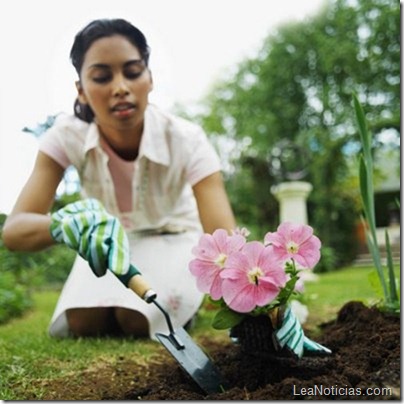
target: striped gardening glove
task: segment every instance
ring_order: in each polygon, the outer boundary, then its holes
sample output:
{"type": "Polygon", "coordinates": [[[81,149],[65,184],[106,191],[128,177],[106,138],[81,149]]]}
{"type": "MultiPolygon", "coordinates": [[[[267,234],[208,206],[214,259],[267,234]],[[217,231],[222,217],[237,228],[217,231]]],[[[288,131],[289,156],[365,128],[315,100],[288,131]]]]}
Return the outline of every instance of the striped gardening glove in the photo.
{"type": "Polygon", "coordinates": [[[286,344],[286,347],[300,358],[305,354],[330,354],[331,350],[311,340],[305,336],[303,330],[299,321],[293,313],[289,305],[285,311],[281,327],[275,330],[274,337],[282,349],[286,344]]]}
{"type": "Polygon", "coordinates": [[[130,263],[129,242],[124,229],[118,219],[108,213],[100,202],[95,199],[88,199],[71,203],[62,208],[51,215],[51,222],[50,231],[53,238],[56,242],[63,243],[75,251],[88,262],[92,270],[97,277],[103,276],[109,268],[116,275],[121,282],[128,286],[129,280],[134,276],[141,273],[130,263]]]}

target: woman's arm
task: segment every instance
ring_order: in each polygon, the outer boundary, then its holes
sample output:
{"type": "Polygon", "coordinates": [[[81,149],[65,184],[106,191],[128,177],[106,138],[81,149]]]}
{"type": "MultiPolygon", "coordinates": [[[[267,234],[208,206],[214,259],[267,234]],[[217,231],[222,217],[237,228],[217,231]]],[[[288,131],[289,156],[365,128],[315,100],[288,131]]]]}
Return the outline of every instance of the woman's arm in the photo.
{"type": "Polygon", "coordinates": [[[4,225],[2,237],[5,245],[9,250],[28,251],[36,251],[47,247],[55,243],[49,232],[50,220],[50,216],[47,214],[51,208],[53,203],[56,190],[63,176],[64,169],[50,157],[43,153],[39,152],[32,172],[27,182],[23,188],[11,213],[8,217],[4,225]]]}
{"type": "Polygon", "coordinates": [[[219,171],[205,178],[193,186],[194,193],[197,203],[201,222],[205,232],[210,233],[219,228],[222,228],[230,231],[235,229],[236,223],[232,209],[230,205],[221,174],[219,171]]]}

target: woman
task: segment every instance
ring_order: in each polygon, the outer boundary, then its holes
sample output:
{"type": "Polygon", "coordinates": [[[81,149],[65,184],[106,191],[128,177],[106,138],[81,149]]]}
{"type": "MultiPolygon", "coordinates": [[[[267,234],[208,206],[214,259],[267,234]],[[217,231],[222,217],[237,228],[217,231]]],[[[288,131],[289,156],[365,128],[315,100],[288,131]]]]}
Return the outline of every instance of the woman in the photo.
{"type": "MultiPolygon", "coordinates": [[[[160,301],[168,310],[175,326],[183,326],[194,316],[203,298],[187,268],[192,248],[196,243],[202,231],[212,233],[216,228],[234,229],[235,221],[223,184],[218,157],[203,132],[198,126],[162,111],[149,103],[148,97],[153,87],[152,75],[148,67],[149,49],[145,36],[135,27],[123,19],[94,20],[77,34],[70,55],[78,76],[76,84],[78,94],[73,116],[61,116],[40,140],[38,155],[32,172],[4,226],[3,241],[10,250],[38,251],[54,244],[56,238],[50,233],[51,218],[49,214],[57,188],[63,177],[64,171],[71,165],[75,166],[80,176],[83,198],[90,197],[101,201],[108,213],[123,223],[130,242],[131,259],[157,293],[160,301]]],[[[125,286],[109,271],[103,276],[96,278],[85,259],[78,256],[61,294],[50,325],[50,334],[54,336],[89,336],[122,332],[128,335],[153,337],[156,331],[167,331],[164,319],[155,306],[144,302],[125,286]]]]}

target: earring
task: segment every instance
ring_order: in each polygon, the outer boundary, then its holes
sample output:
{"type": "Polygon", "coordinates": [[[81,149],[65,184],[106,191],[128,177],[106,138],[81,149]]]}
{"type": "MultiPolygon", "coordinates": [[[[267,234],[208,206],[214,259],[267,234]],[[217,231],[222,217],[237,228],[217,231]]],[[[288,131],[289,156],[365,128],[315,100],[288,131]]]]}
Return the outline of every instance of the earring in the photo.
{"type": "Polygon", "coordinates": [[[78,100],[76,100],[74,107],[75,113],[79,115],[81,114],[82,110],[81,104],[80,104],[78,100]]]}

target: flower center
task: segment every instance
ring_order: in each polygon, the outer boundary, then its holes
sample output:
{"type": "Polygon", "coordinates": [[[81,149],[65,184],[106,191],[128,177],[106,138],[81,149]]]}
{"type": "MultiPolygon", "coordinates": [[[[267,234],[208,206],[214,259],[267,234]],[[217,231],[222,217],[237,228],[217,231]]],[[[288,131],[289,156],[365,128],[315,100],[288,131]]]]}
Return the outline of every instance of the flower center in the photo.
{"type": "Polygon", "coordinates": [[[215,263],[216,265],[220,267],[221,270],[224,266],[227,258],[227,255],[223,253],[222,253],[216,258],[215,263]]]}
{"type": "Polygon", "coordinates": [[[258,285],[259,278],[264,275],[263,271],[258,267],[253,267],[248,273],[248,278],[249,282],[253,284],[258,285]]]}
{"type": "Polygon", "coordinates": [[[296,254],[299,250],[299,245],[296,243],[292,241],[290,241],[289,243],[288,241],[286,248],[287,246],[287,251],[292,254],[296,254]]]}

